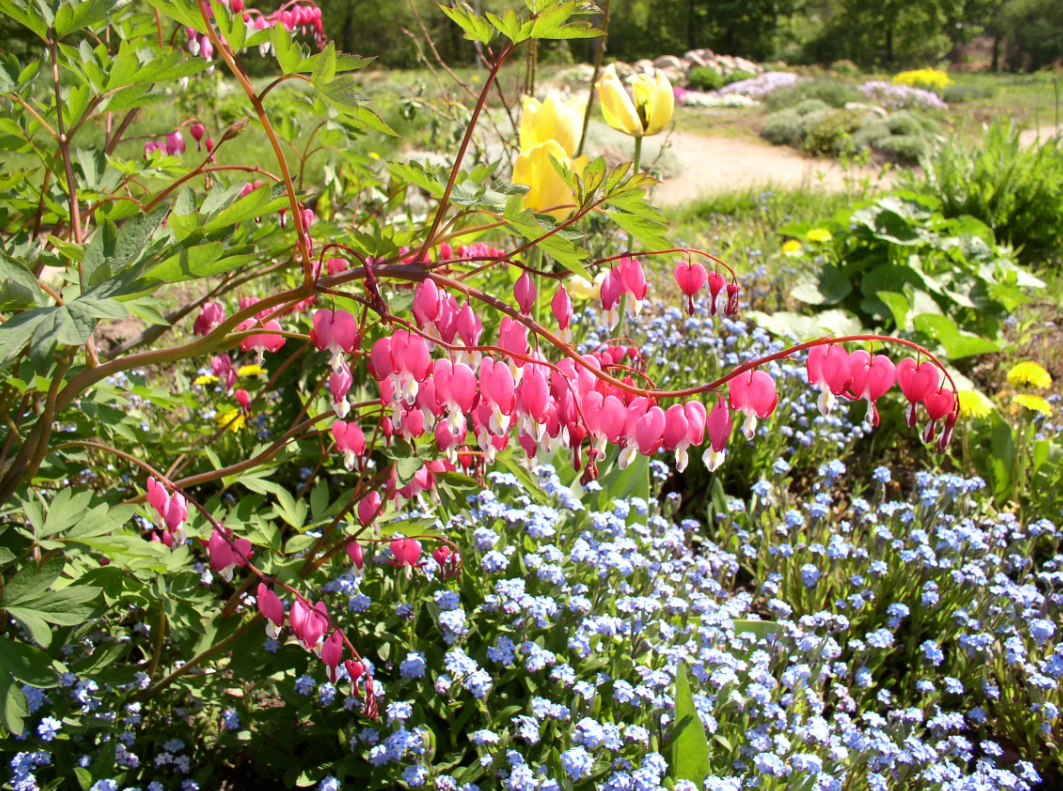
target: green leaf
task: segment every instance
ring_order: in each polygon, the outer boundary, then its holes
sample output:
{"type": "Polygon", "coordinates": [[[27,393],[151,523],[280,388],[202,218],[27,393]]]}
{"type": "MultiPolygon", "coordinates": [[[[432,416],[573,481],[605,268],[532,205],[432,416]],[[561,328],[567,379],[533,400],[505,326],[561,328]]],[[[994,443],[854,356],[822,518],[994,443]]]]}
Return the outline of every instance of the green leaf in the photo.
{"type": "Polygon", "coordinates": [[[51,14],[50,8],[46,5],[36,4],[32,7],[24,0],[0,0],[0,12],[13,19],[29,29],[43,40],[47,40],[48,27],[55,18],[49,18],[51,14]]]}
{"type": "Polygon", "coordinates": [[[496,32],[488,21],[478,16],[467,3],[462,2],[460,6],[449,7],[443,4],[438,4],[441,10],[465,32],[464,38],[471,41],[478,41],[486,45],[493,39],[496,32]]]}
{"type": "Polygon", "coordinates": [[[31,611],[44,620],[53,624],[65,626],[79,625],[91,617],[96,608],[86,603],[98,597],[101,589],[89,586],[78,585],[52,592],[24,603],[18,607],[11,608],[12,615],[22,611],[31,611]]]}
{"type": "Polygon", "coordinates": [[[701,788],[710,771],[708,739],[694,703],[685,664],[680,663],[677,671],[674,696],[675,706],[674,718],[669,745],[671,776],[673,780],[687,780],[693,782],[697,788],[701,788]]]}
{"type": "Polygon", "coordinates": [[[12,359],[24,348],[38,328],[46,319],[49,311],[55,308],[40,308],[18,314],[0,326],[0,364],[7,363],[12,359]]]}
{"type": "Polygon", "coordinates": [[[895,325],[898,330],[905,330],[908,326],[908,315],[911,305],[907,297],[903,294],[890,291],[880,291],[876,293],[876,297],[886,305],[892,315],[895,325]]]}
{"type": "Polygon", "coordinates": [[[938,341],[944,348],[949,358],[953,360],[976,355],[992,353],[1000,350],[1000,345],[986,338],[960,330],[953,320],[945,316],[930,314],[922,314],[914,317],[913,322],[916,330],[938,341]]]}
{"type": "Polygon", "coordinates": [[[51,646],[52,632],[46,621],[37,612],[21,607],[8,608],[8,613],[19,622],[36,642],[45,647],[51,646]]]}
{"type": "Polygon", "coordinates": [[[859,333],[863,327],[860,320],[843,310],[825,310],[809,317],[808,316],[786,311],[769,314],[757,311],[749,311],[745,314],[763,328],[780,337],[792,337],[802,342],[832,334],[839,335],[849,335],[859,333]]]}
{"type": "Polygon", "coordinates": [[[303,55],[301,47],[297,42],[293,42],[290,33],[279,21],[272,29],[271,40],[275,55],[284,75],[293,74],[303,59],[303,55]]]}
{"type": "Polygon", "coordinates": [[[399,486],[403,486],[410,482],[424,464],[423,460],[415,456],[395,459],[395,468],[399,486]]]}
{"type": "Polygon", "coordinates": [[[739,619],[733,621],[734,630],[736,634],[747,632],[755,634],[758,641],[767,639],[774,634],[780,634],[782,631],[778,623],[770,621],[754,620],[743,620],[739,619]]]}
{"type": "Polygon", "coordinates": [[[105,220],[90,241],[85,250],[82,271],[90,286],[95,286],[111,277],[114,273],[113,262],[115,258],[118,236],[118,232],[116,224],[110,220],[105,220]]]}
{"type": "Polygon", "coordinates": [[[33,561],[22,567],[7,583],[0,599],[0,607],[7,609],[13,606],[35,598],[45,592],[61,575],[65,565],[65,561],[61,556],[50,560],[38,568],[33,561]]]}
{"type": "Polygon", "coordinates": [[[75,5],[61,4],[56,14],[54,26],[59,38],[86,27],[90,27],[106,20],[115,13],[118,7],[125,4],[114,0],[86,0],[75,5]]]}
{"type": "Polygon", "coordinates": [[[0,676],[6,671],[12,675],[17,681],[43,689],[56,687],[59,682],[59,675],[53,668],[53,661],[45,652],[36,647],[0,636],[0,676]]]}
{"type": "Polygon", "coordinates": [[[272,185],[265,184],[241,198],[209,220],[203,228],[207,232],[213,231],[262,216],[288,205],[288,200],[283,184],[272,185]]]}
{"type": "Polygon", "coordinates": [[[32,272],[16,262],[10,260],[0,252],[0,310],[9,310],[42,305],[46,302],[45,296],[32,272]]]}
{"type": "Polygon", "coordinates": [[[29,716],[29,708],[27,699],[20,686],[14,682],[7,673],[0,672],[0,721],[9,733],[19,736],[23,734],[23,720],[29,716]]]}
{"type": "Polygon", "coordinates": [[[852,285],[842,271],[832,264],[824,264],[816,271],[803,273],[791,291],[791,295],[797,300],[814,305],[831,305],[839,303],[852,292],[852,285]]]}

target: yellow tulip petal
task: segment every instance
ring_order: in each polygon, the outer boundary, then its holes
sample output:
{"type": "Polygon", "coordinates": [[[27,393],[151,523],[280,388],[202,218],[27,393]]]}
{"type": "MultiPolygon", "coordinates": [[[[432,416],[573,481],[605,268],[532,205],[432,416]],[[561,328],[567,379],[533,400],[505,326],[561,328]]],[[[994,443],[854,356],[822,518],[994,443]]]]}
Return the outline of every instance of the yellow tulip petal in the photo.
{"type": "Polygon", "coordinates": [[[604,71],[596,86],[604,117],[607,123],[616,130],[632,136],[641,136],[643,132],[643,126],[633,102],[617,76],[614,65],[610,65],[604,71]]]}
{"type": "Polygon", "coordinates": [[[521,151],[528,151],[540,142],[537,137],[538,130],[536,121],[541,105],[539,101],[531,97],[525,96],[521,98],[523,107],[519,132],[519,142],[521,151]]]}
{"type": "Polygon", "coordinates": [[[648,120],[645,131],[645,135],[655,135],[662,131],[668,124],[672,117],[674,109],[674,93],[670,82],[661,70],[656,72],[656,80],[654,86],[652,103],[649,107],[648,120]]]}
{"type": "Polygon", "coordinates": [[[560,221],[570,216],[575,208],[553,208],[574,203],[574,195],[551,161],[551,157],[571,169],[574,164],[557,141],[548,140],[519,155],[515,164],[512,179],[513,183],[529,186],[529,191],[524,197],[524,205],[533,211],[539,212],[549,209],[548,213],[560,221]]]}

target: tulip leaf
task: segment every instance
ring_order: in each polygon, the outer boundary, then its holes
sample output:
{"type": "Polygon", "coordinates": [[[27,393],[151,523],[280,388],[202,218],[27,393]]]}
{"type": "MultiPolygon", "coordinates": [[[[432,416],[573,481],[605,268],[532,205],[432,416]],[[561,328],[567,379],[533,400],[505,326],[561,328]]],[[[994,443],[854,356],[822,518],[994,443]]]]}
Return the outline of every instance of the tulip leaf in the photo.
{"type": "Polygon", "coordinates": [[[938,341],[944,348],[949,358],[954,360],[977,355],[993,353],[1000,350],[1000,346],[989,339],[960,330],[953,320],[945,316],[930,314],[915,315],[913,321],[916,330],[938,341]]]}
{"type": "Polygon", "coordinates": [[[695,706],[685,665],[680,663],[676,676],[674,699],[674,718],[669,745],[669,761],[672,780],[687,780],[694,783],[697,788],[701,788],[710,770],[708,741],[703,724],[695,706]]]}

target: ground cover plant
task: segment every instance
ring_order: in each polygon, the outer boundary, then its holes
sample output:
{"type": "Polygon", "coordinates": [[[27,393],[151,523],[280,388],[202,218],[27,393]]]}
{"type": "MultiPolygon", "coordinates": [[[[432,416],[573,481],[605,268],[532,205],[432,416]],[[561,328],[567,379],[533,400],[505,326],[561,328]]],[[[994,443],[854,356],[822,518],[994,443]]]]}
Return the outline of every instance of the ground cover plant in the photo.
{"type": "MultiPolygon", "coordinates": [[[[607,124],[631,138],[631,162],[582,157],[579,106],[528,98],[512,121],[513,168],[476,151],[476,127],[509,116],[494,82],[507,60],[524,57],[533,88],[537,43],[598,37],[586,3],[546,2],[483,17],[464,4],[445,12],[482,53],[488,69],[465,105],[450,106],[457,150],[446,166],[369,154],[394,130],[360,91],[365,58],[336,51],[312,2],[297,0],[268,15],[239,1],[155,0],[153,12],[90,0],[42,8],[0,3],[0,10],[38,38],[44,61],[3,56],[4,144],[19,164],[5,176],[0,341],[0,726],[10,788],[196,790],[249,784],[319,788],[555,789],[910,788],[1027,788],[1059,774],[1059,529],[1041,514],[1000,512],[981,478],[876,469],[871,479],[848,479],[846,462],[879,438],[905,437],[926,465],[948,463],[965,402],[946,360],[908,337],[857,331],[803,341],[773,337],[742,314],[771,300],[767,270],[736,273],[721,256],[673,241],[640,163],[643,139],[669,128],[675,94],[661,73],[626,86],[605,68],[593,94],[607,124]],[[221,115],[191,109],[223,70],[236,96],[221,115]],[[244,62],[261,57],[276,65],[276,78],[253,82],[244,62]],[[239,147],[254,133],[273,157],[244,161],[239,147]],[[109,344],[105,327],[134,318],[137,335],[109,344]],[[307,164],[320,149],[330,152],[319,184],[307,164]]],[[[1055,405],[1015,429],[1019,477],[1027,472],[1027,429],[1053,459],[1055,405]]],[[[1051,387],[1047,371],[1025,368],[1015,387],[1051,387]]],[[[1033,449],[1029,485],[1047,472],[1033,449]]]]}

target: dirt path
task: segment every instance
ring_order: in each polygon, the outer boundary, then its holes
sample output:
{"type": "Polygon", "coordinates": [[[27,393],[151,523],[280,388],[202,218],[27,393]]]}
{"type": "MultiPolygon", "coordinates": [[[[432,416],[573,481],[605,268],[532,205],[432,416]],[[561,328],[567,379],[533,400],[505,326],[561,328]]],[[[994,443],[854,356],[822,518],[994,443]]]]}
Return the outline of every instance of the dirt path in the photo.
{"type": "MultiPolygon", "coordinates": [[[[879,168],[873,166],[845,170],[834,160],[805,158],[792,148],[736,138],[709,137],[676,131],[671,137],[669,153],[677,160],[682,170],[678,176],[664,179],[655,190],[654,198],[662,204],[674,205],[695,199],[704,194],[749,188],[790,187],[818,188],[833,191],[844,190],[848,181],[870,178],[874,182],[879,176],[879,168]]],[[[883,187],[893,182],[891,173],[883,187]]]]}

